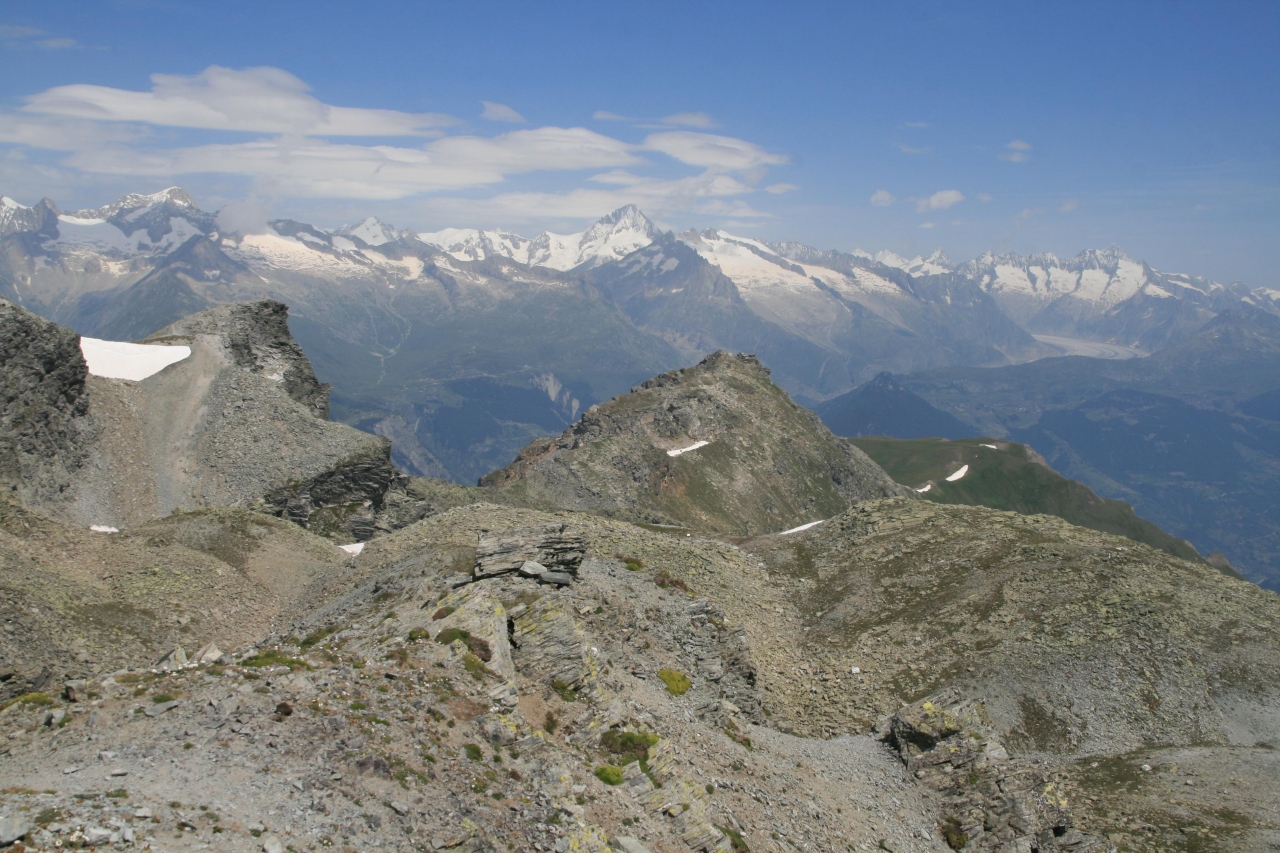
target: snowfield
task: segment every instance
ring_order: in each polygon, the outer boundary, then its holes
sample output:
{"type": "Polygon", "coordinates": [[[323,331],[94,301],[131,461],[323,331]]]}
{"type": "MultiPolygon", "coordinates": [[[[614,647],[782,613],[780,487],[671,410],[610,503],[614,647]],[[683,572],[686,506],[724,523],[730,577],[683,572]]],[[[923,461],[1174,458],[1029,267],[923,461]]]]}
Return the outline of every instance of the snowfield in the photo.
{"type": "Polygon", "coordinates": [[[340,550],[354,556],[359,555],[363,550],[366,543],[362,542],[359,542],[350,544],[338,546],[340,550]]]}
{"type": "Polygon", "coordinates": [[[169,365],[182,361],[190,356],[192,349],[188,346],[149,345],[96,339],[82,337],[79,343],[91,376],[139,381],[157,373],[169,365]]]}
{"type": "Polygon", "coordinates": [[[969,466],[966,464],[952,474],[944,478],[949,482],[954,482],[959,480],[965,476],[969,470],[969,466]]]}

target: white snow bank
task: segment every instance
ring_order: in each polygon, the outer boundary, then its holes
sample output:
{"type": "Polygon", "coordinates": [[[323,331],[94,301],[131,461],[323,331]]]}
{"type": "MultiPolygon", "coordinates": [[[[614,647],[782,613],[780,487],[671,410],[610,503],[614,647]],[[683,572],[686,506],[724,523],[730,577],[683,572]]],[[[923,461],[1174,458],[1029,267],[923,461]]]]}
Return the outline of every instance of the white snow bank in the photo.
{"type": "Polygon", "coordinates": [[[966,464],[958,470],[945,478],[949,482],[958,481],[966,475],[970,467],[966,464]]]}
{"type": "Polygon", "coordinates": [[[687,452],[700,448],[709,444],[709,442],[704,440],[700,440],[684,448],[668,450],[666,455],[673,457],[679,456],[687,452]]]}
{"type": "Polygon", "coordinates": [[[354,556],[360,554],[364,548],[366,543],[362,542],[359,542],[350,544],[337,546],[343,551],[354,556]]]}
{"type": "Polygon", "coordinates": [[[806,530],[822,523],[825,520],[820,520],[801,525],[797,527],[782,532],[778,535],[787,535],[806,530]]]}
{"type": "Polygon", "coordinates": [[[90,525],[89,529],[94,532],[107,533],[117,533],[119,532],[118,528],[110,526],[94,524],[95,525],[90,525]]]}
{"type": "Polygon", "coordinates": [[[932,483],[928,483],[923,488],[915,489],[916,493],[924,493],[930,491],[932,487],[932,483]]]}
{"type": "Polygon", "coordinates": [[[171,364],[182,361],[191,355],[190,346],[170,346],[137,344],[125,342],[109,341],[82,337],[80,343],[82,353],[88,365],[89,373],[95,376],[139,381],[153,375],[171,364]]]}
{"type": "Polygon", "coordinates": [[[992,449],[999,449],[996,445],[988,444],[982,444],[979,446],[992,449]]]}

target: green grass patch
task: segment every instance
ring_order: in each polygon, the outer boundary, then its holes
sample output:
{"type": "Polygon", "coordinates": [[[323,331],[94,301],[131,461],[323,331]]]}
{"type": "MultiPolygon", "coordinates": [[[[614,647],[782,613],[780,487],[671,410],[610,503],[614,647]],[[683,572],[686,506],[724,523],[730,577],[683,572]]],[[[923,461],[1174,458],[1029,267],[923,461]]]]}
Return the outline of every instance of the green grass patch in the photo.
{"type": "Polygon", "coordinates": [[[39,692],[30,692],[19,696],[6,702],[0,707],[7,708],[16,704],[21,704],[39,706],[50,706],[55,704],[55,700],[46,694],[39,692]]]}
{"type": "Polygon", "coordinates": [[[621,767],[610,765],[603,765],[595,768],[594,772],[597,778],[604,783],[611,786],[615,786],[621,784],[623,780],[623,772],[621,767]]]}
{"type": "Polygon", "coordinates": [[[684,695],[692,686],[690,679],[685,675],[679,671],[668,669],[663,669],[658,671],[658,677],[664,684],[671,695],[678,696],[684,695]]]}
{"type": "Polygon", "coordinates": [[[464,750],[469,760],[479,762],[483,760],[483,750],[479,745],[472,743],[464,744],[464,750]]]}
{"type": "Polygon", "coordinates": [[[626,732],[619,729],[609,729],[600,737],[600,746],[619,759],[619,764],[624,766],[629,763],[639,760],[647,760],[649,756],[649,747],[656,745],[660,739],[657,735],[648,733],[626,732]]]}
{"type": "Polygon", "coordinates": [[[456,612],[456,608],[449,606],[445,606],[436,610],[431,617],[433,621],[436,621],[445,618],[455,612],[456,612]]]}
{"type": "Polygon", "coordinates": [[[274,666],[287,666],[291,671],[298,670],[310,670],[311,666],[304,661],[287,655],[281,651],[272,649],[259,652],[240,662],[240,666],[259,668],[274,666]]]}

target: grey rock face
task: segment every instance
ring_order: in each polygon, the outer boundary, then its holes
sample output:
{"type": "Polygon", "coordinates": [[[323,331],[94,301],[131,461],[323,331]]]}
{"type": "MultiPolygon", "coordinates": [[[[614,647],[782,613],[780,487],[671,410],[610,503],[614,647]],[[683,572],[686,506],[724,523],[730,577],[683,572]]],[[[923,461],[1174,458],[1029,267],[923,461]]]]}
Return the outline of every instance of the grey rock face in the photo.
{"type": "Polygon", "coordinates": [[[323,419],[328,417],[330,386],[319,382],[308,358],[293,338],[287,326],[288,307],[284,304],[271,299],[256,302],[234,303],[219,306],[188,316],[148,337],[147,342],[169,341],[176,338],[189,338],[199,335],[213,335],[223,339],[234,363],[245,370],[281,383],[288,395],[305,406],[317,417],[323,419]]]}
{"type": "Polygon", "coordinates": [[[580,535],[568,532],[566,524],[553,524],[481,534],[477,545],[474,575],[477,579],[527,571],[525,563],[536,563],[544,570],[538,574],[545,578],[548,572],[572,576],[576,573],[585,553],[585,544],[580,535]]]}
{"type": "Polygon", "coordinates": [[[79,336],[0,298],[0,478],[22,502],[37,502],[54,497],[66,489],[86,458],[85,442],[96,434],[86,394],[87,367],[79,348],[79,336]]]}

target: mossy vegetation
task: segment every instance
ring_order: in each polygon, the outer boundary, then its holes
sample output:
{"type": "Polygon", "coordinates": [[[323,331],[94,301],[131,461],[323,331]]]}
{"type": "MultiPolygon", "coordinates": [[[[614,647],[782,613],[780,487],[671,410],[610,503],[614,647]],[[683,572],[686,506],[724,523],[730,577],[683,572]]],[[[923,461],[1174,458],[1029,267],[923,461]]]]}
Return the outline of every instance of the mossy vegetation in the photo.
{"type": "Polygon", "coordinates": [[[598,779],[607,785],[614,786],[621,784],[623,781],[623,772],[620,766],[609,765],[603,765],[595,768],[595,774],[598,779]]]}
{"type": "Polygon", "coordinates": [[[681,672],[670,669],[661,669],[658,673],[658,677],[664,684],[669,693],[675,696],[680,696],[685,694],[691,688],[692,684],[689,678],[681,672]]]}

